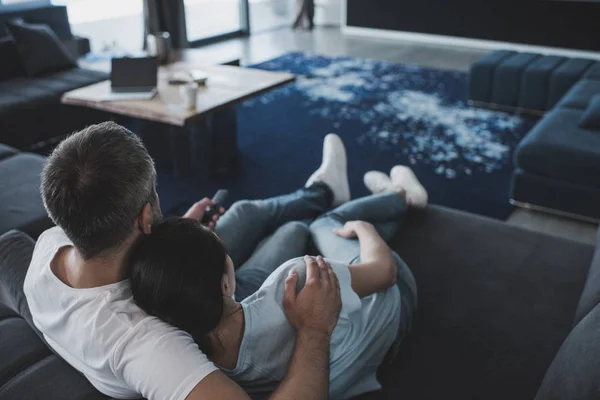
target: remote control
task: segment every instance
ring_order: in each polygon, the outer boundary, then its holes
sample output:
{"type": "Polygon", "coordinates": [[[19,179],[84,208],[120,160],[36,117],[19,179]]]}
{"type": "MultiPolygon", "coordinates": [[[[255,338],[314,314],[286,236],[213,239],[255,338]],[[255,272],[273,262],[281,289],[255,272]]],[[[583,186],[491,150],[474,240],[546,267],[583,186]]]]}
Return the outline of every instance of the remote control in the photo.
{"type": "Polygon", "coordinates": [[[222,206],[222,204],[228,196],[228,190],[224,189],[219,189],[215,194],[212,199],[215,204],[212,206],[207,207],[207,208],[201,221],[205,225],[209,223],[213,219],[214,215],[219,215],[219,210],[222,206]]]}

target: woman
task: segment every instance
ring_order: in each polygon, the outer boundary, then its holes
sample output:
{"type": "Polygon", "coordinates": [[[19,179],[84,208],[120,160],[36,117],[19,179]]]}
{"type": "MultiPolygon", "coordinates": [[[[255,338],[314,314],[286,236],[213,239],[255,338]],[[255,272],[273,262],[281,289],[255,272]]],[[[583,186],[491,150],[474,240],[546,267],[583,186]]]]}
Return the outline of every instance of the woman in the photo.
{"type": "MultiPolygon", "coordinates": [[[[225,372],[249,393],[264,393],[274,389],[284,376],[293,350],[295,331],[286,319],[282,305],[285,286],[297,283],[298,289],[306,279],[306,269],[302,258],[291,259],[278,267],[268,266],[272,272],[256,292],[244,298],[235,299],[236,285],[245,285],[243,274],[237,273],[221,239],[195,221],[186,218],[159,222],[132,252],[132,289],[135,300],[142,309],[189,333],[204,352],[225,372]]],[[[402,182],[402,187],[380,173],[369,172],[364,179],[378,194],[348,202],[317,218],[307,227],[298,222],[289,222],[274,233],[286,239],[279,245],[298,249],[298,257],[305,251],[305,245],[311,236],[319,252],[327,259],[317,258],[321,273],[325,273],[325,262],[329,262],[338,277],[342,301],[342,310],[330,342],[330,399],[348,398],[363,393],[380,389],[376,376],[376,370],[390,349],[394,354],[396,346],[408,331],[416,305],[416,284],[408,268],[386,243],[394,234],[409,202],[415,204],[414,198],[426,199],[426,193],[409,168],[395,167],[396,182],[402,182]]]]}

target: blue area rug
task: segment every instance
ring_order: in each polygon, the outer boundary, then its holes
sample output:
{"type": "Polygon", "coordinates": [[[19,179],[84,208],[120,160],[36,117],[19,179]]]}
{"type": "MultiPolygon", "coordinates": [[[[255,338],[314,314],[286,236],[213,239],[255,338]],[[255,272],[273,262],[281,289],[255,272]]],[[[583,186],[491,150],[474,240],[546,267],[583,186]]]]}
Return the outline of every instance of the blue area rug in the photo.
{"type": "Polygon", "coordinates": [[[438,70],[371,60],[300,53],[290,53],[254,67],[272,71],[287,71],[297,75],[297,82],[247,101],[238,107],[239,145],[241,170],[236,175],[224,180],[198,184],[159,173],[159,191],[164,209],[170,209],[182,203],[190,203],[204,196],[211,196],[216,189],[222,187],[230,190],[229,203],[242,198],[258,199],[292,191],[303,185],[307,177],[320,165],[322,140],[327,133],[335,132],[345,141],[349,162],[349,173],[352,197],[369,194],[361,181],[365,171],[372,169],[388,172],[396,164],[410,165],[429,191],[431,202],[504,220],[511,211],[508,195],[514,148],[538,119],[470,107],[467,103],[468,74],[461,72],[438,70]]]}

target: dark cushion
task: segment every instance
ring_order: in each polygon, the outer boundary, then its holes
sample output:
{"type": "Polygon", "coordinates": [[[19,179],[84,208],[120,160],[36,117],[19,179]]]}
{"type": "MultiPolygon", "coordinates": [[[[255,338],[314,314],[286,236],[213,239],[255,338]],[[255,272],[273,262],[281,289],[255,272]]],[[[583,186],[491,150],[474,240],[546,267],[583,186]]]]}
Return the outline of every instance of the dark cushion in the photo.
{"type": "Polygon", "coordinates": [[[0,400],[21,400],[35,399],[58,400],[107,400],[110,398],[103,395],[94,388],[85,377],[74,369],[61,358],[55,355],[51,355],[40,360],[15,377],[0,389],[0,400]]]}
{"type": "Polygon", "coordinates": [[[40,176],[45,160],[43,156],[27,153],[21,153],[0,161],[0,234],[13,229],[18,229],[36,238],[40,233],[52,226],[51,222],[44,208],[40,193],[40,176]]]}
{"type": "Polygon", "coordinates": [[[594,62],[592,60],[572,58],[565,61],[558,68],[554,70],[550,79],[550,83],[547,108],[549,109],[553,107],[570,88],[581,78],[588,68],[590,68],[594,62]]]}
{"type": "Polygon", "coordinates": [[[586,72],[584,75],[584,78],[591,79],[595,79],[600,80],[600,61],[596,61],[586,72]]]}
{"type": "Polygon", "coordinates": [[[589,271],[585,287],[582,293],[577,309],[575,320],[576,324],[580,322],[590,311],[600,303],[600,228],[597,235],[595,253],[589,271]]]}
{"type": "Polygon", "coordinates": [[[600,134],[595,131],[580,128],[578,124],[582,114],[579,110],[560,108],[550,112],[541,120],[534,127],[518,146],[515,155],[515,162],[518,167],[530,173],[535,173],[544,177],[562,180],[576,184],[600,188],[600,134]]]}
{"type": "Polygon", "coordinates": [[[580,127],[587,129],[600,130],[600,94],[596,94],[592,99],[588,105],[582,116],[580,120],[580,127]]]}
{"type": "Polygon", "coordinates": [[[54,71],[76,67],[76,63],[64,45],[48,25],[42,24],[14,23],[8,23],[7,26],[15,40],[21,56],[21,60],[28,75],[33,76],[54,71]]]}
{"type": "Polygon", "coordinates": [[[518,105],[519,107],[532,110],[546,110],[549,82],[552,71],[556,69],[567,58],[556,56],[542,56],[527,67],[522,76],[521,80],[518,105]]]}
{"type": "Polygon", "coordinates": [[[10,10],[0,10],[0,36],[11,35],[8,31],[4,29],[6,23],[19,19],[25,20],[26,22],[38,24],[47,24],[57,35],[62,40],[72,39],[72,35],[66,6],[46,5],[38,4],[42,2],[48,3],[47,0],[40,1],[28,2],[33,5],[29,8],[27,2],[22,2],[23,4],[20,9],[10,10]]]}
{"type": "Polygon", "coordinates": [[[20,55],[16,44],[12,38],[0,38],[0,81],[12,78],[13,77],[25,74],[20,58],[20,55]]]}
{"type": "Polygon", "coordinates": [[[9,146],[8,146],[1,144],[0,145],[0,160],[4,159],[17,153],[17,150],[9,146]]]}
{"type": "Polygon", "coordinates": [[[501,62],[510,56],[516,54],[515,52],[502,50],[490,53],[473,63],[470,69],[469,82],[469,99],[474,101],[485,102],[490,102],[492,98],[493,76],[496,66],[501,62]]]}
{"type": "Polygon", "coordinates": [[[2,293],[2,298],[3,302],[9,305],[35,329],[24,293],[23,287],[24,281],[29,264],[31,260],[35,243],[32,238],[20,231],[13,230],[0,235],[0,286],[2,293]]]}
{"type": "Polygon", "coordinates": [[[496,68],[494,72],[492,95],[492,103],[503,106],[516,107],[518,103],[520,89],[521,77],[526,68],[541,56],[529,53],[519,53],[510,56],[501,62],[496,68]]]}
{"type": "Polygon", "coordinates": [[[527,172],[520,168],[515,168],[511,181],[510,198],[516,201],[541,207],[554,211],[558,211],[567,213],[571,216],[587,217],[595,220],[600,220],[600,188],[596,188],[588,185],[583,185],[562,179],[543,176],[535,172],[527,172]]]}
{"type": "Polygon", "coordinates": [[[600,380],[598,376],[600,369],[600,305],[598,305],[579,322],[564,342],[547,372],[535,400],[563,400],[567,399],[578,400],[585,400],[600,399],[600,380]]]}
{"type": "Polygon", "coordinates": [[[575,84],[559,102],[556,107],[563,108],[573,108],[583,110],[587,107],[592,97],[597,94],[600,94],[600,79],[596,80],[588,79],[582,79],[575,84]]]}
{"type": "Polygon", "coordinates": [[[19,148],[25,148],[32,144],[55,137],[65,135],[93,123],[97,123],[112,118],[107,114],[96,110],[64,105],[59,102],[63,92],[108,79],[107,73],[74,68],[37,77],[22,77],[0,82],[0,142],[9,144],[19,148]]]}
{"type": "Polygon", "coordinates": [[[0,388],[13,378],[36,362],[52,354],[48,347],[42,342],[30,327],[29,324],[6,306],[0,303],[0,354],[3,354],[0,358],[0,388]]]}
{"type": "Polygon", "coordinates": [[[407,214],[397,235],[390,244],[411,268],[418,284],[419,306],[411,334],[402,345],[397,359],[391,367],[382,369],[384,399],[441,399],[532,400],[547,369],[572,327],[575,310],[593,254],[593,247],[511,226],[499,221],[441,207],[431,206],[422,211],[412,210],[407,214]]]}

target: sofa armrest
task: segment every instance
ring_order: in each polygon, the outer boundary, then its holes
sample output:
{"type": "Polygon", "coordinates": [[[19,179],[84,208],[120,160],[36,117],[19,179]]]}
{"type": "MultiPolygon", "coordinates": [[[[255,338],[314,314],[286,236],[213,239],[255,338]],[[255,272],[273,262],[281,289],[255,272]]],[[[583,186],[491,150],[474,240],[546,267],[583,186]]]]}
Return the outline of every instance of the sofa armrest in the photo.
{"type": "Polygon", "coordinates": [[[572,326],[576,308],[593,254],[593,247],[509,225],[503,222],[441,207],[432,206],[422,211],[410,211],[391,245],[407,263],[415,275],[419,292],[419,306],[412,333],[402,347],[396,369],[390,376],[390,385],[397,388],[409,398],[438,398],[442,396],[441,387],[447,393],[461,393],[462,398],[511,399],[533,399],[547,369],[572,326]]]}
{"type": "Polygon", "coordinates": [[[25,319],[36,332],[41,336],[33,324],[31,315],[23,289],[24,280],[32,257],[33,250],[35,246],[33,239],[24,233],[14,230],[12,230],[0,236],[0,292],[2,302],[13,308],[19,315],[25,319]]]}

